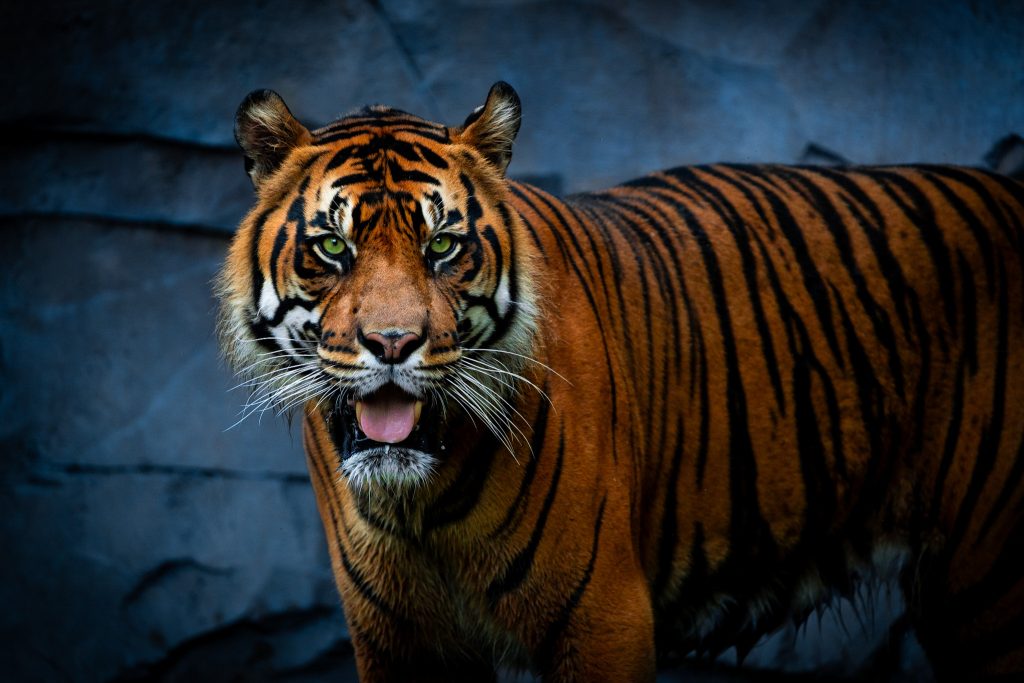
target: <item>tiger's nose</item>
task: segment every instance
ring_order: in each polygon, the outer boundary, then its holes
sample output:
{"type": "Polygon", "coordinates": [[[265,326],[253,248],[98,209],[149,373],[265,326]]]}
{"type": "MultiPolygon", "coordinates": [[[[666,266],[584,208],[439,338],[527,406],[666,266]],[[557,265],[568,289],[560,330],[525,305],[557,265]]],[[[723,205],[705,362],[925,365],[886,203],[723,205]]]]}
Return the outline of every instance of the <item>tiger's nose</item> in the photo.
{"type": "Polygon", "coordinates": [[[381,332],[372,332],[365,334],[361,330],[357,333],[359,342],[381,361],[390,364],[402,363],[422,344],[423,338],[418,334],[404,330],[381,332]]]}

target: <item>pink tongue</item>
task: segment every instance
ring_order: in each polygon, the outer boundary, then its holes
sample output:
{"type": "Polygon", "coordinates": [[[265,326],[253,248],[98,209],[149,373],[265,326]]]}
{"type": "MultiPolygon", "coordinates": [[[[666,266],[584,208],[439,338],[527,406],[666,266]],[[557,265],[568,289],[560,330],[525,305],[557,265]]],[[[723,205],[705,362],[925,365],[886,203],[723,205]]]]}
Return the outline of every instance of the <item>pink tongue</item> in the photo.
{"type": "Polygon", "coordinates": [[[360,401],[362,405],[358,424],[368,438],[383,443],[397,443],[406,439],[415,427],[415,400],[399,390],[388,387],[360,401]]]}

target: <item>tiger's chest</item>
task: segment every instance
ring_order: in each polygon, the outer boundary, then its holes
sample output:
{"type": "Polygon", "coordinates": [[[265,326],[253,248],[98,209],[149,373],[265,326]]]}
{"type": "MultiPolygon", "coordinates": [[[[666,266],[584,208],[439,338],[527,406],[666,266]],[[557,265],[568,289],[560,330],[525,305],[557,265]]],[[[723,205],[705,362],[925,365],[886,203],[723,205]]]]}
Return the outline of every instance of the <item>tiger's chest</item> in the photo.
{"type": "Polygon", "coordinates": [[[500,603],[487,593],[493,575],[500,572],[496,550],[459,539],[453,542],[451,533],[397,543],[390,539],[391,549],[378,565],[378,569],[390,567],[395,585],[401,585],[408,599],[400,605],[416,630],[423,634],[439,654],[456,650],[471,652],[496,665],[516,669],[524,669],[530,666],[529,634],[521,628],[524,624],[516,616],[526,614],[531,595],[513,595],[500,603]]]}

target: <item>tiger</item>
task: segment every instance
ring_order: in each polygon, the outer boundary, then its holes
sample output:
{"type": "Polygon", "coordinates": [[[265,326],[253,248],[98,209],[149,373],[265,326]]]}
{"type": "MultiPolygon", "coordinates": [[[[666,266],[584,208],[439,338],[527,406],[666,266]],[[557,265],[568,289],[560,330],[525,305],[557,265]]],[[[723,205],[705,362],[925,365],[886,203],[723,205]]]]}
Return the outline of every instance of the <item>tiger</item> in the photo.
{"type": "Polygon", "coordinates": [[[223,352],[254,390],[247,408],[301,414],[304,452],[361,681],[494,681],[499,670],[526,670],[546,681],[652,681],[664,664],[735,648],[742,656],[761,638],[873,578],[895,581],[905,596],[908,617],[939,680],[978,680],[1024,673],[1024,469],[1024,183],[983,170],[941,165],[848,167],[718,164],[673,168],[607,189],[559,197],[506,175],[523,110],[516,90],[499,81],[461,126],[447,126],[377,104],[310,131],[269,89],[251,93],[236,112],[235,131],[257,198],[236,232],[217,282],[223,352]]]}

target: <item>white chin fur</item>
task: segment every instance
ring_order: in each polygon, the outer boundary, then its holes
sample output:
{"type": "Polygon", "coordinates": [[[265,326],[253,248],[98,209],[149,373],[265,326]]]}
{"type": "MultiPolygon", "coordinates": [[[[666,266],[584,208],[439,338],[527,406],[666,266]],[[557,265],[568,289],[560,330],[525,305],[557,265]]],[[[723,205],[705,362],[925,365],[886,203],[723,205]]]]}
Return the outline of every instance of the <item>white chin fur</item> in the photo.
{"type": "Polygon", "coordinates": [[[388,445],[383,445],[359,451],[343,461],[341,469],[347,478],[349,486],[359,489],[377,486],[397,490],[414,488],[426,481],[436,466],[437,460],[429,454],[418,450],[388,445]]]}

